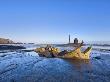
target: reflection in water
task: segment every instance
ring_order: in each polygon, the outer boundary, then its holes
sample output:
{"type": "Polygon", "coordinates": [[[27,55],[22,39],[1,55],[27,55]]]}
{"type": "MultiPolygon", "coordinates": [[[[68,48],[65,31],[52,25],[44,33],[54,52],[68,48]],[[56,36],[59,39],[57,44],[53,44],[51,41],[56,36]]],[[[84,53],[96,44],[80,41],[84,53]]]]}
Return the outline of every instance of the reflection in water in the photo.
{"type": "Polygon", "coordinates": [[[91,63],[90,64],[90,60],[77,60],[73,59],[75,60],[71,59],[65,59],[63,60],[71,64],[75,67],[77,67],[75,68],[81,70],[81,68],[85,66],[90,67],[91,63]]]}
{"type": "MultiPolygon", "coordinates": [[[[72,65],[72,66],[74,69],[73,68],[74,72],[72,72],[76,74],[75,78],[76,78],[80,81],[85,80],[89,77],[87,76],[86,78],[86,72],[90,72],[92,70],[91,67],[92,64],[91,64],[90,60],[78,60],[68,59],[64,59],[65,62],[68,62],[68,64],[72,65]],[[77,76],[78,74],[78,78],[77,76]],[[75,71],[76,71],[76,72],[75,73],[75,71]],[[85,78],[85,79],[84,80],[84,78],[85,78]]],[[[90,76],[89,78],[91,78],[90,76]]]]}

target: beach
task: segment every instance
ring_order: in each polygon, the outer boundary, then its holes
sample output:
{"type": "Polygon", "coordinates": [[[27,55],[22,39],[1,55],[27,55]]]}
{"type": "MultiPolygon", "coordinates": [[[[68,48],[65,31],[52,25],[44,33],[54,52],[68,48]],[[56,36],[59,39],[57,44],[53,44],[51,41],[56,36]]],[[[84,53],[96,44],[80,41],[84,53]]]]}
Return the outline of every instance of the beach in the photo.
{"type": "MultiPolygon", "coordinates": [[[[108,51],[101,51],[97,49],[96,48],[92,50],[90,60],[73,60],[57,58],[51,58],[39,57],[37,53],[33,51],[28,52],[23,50],[9,51],[8,51],[4,53],[1,52],[0,55],[0,82],[99,82],[97,81],[104,82],[109,82],[110,80],[110,52],[108,51]]],[[[28,49],[32,49],[34,48],[39,46],[30,47],[28,46],[27,51],[28,49]]],[[[61,47],[62,50],[66,48],[61,47]]],[[[101,48],[102,50],[102,47],[101,48]]]]}

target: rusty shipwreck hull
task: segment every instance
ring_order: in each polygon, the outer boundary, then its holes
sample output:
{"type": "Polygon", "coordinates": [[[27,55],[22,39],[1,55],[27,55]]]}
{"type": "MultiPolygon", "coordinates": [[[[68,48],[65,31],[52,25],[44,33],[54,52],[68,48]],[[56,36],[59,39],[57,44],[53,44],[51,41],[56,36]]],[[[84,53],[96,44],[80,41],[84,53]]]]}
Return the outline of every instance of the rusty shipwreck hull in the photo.
{"type": "Polygon", "coordinates": [[[93,47],[87,47],[89,48],[85,49],[86,50],[82,52],[81,49],[82,46],[80,46],[74,49],[75,50],[67,51],[68,50],[61,51],[57,48],[52,47],[46,48],[48,47],[43,47],[37,48],[36,47],[35,52],[37,52],[39,56],[46,57],[52,58],[50,57],[54,58],[52,57],[61,58],[74,59],[90,59],[90,55],[92,48],[93,47]]]}

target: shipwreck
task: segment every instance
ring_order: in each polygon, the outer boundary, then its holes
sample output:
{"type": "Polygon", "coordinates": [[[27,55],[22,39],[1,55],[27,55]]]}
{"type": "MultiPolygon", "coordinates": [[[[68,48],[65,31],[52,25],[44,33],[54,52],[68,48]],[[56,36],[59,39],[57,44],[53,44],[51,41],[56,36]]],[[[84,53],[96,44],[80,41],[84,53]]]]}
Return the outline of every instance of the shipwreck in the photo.
{"type": "Polygon", "coordinates": [[[49,46],[48,44],[46,47],[42,47],[38,48],[35,49],[35,52],[37,52],[39,56],[43,57],[47,57],[51,58],[55,57],[56,58],[67,58],[71,59],[69,58],[74,59],[90,59],[90,55],[92,48],[91,46],[84,50],[83,52],[81,51],[82,45],[79,46],[72,50],[68,51],[67,50],[61,51],[57,48],[49,46]]]}

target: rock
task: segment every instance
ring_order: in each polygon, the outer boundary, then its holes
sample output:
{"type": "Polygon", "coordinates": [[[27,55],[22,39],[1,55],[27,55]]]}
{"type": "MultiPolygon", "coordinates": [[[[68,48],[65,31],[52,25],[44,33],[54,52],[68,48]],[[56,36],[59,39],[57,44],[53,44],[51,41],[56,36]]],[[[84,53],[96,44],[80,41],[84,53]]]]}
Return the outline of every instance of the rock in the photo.
{"type": "Polygon", "coordinates": [[[0,45],[0,50],[9,50],[22,49],[27,49],[23,46],[19,46],[9,45],[0,45]]]}
{"type": "Polygon", "coordinates": [[[93,58],[97,59],[101,59],[101,57],[99,56],[93,58]]]}
{"type": "Polygon", "coordinates": [[[10,44],[14,43],[12,40],[3,38],[0,38],[0,44],[10,44]]]}

